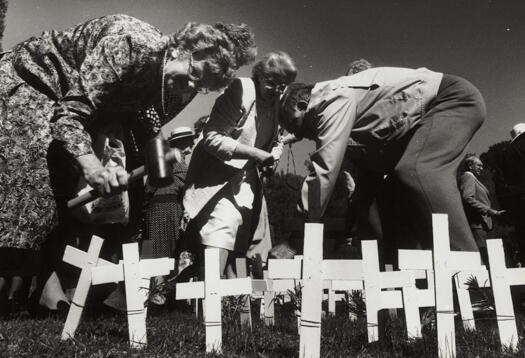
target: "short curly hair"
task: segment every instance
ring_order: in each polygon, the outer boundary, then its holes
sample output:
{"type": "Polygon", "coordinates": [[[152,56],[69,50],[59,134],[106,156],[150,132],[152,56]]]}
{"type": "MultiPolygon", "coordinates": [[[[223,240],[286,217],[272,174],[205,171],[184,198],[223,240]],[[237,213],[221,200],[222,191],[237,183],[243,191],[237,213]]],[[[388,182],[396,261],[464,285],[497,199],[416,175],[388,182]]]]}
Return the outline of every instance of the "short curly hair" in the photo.
{"type": "Polygon", "coordinates": [[[347,76],[355,74],[371,68],[374,66],[371,63],[365,59],[359,59],[353,61],[349,64],[348,69],[346,73],[347,76]]]}
{"type": "Polygon", "coordinates": [[[182,29],[170,36],[169,46],[185,52],[190,52],[200,61],[205,61],[204,70],[204,75],[211,79],[211,83],[210,90],[217,90],[226,87],[234,76],[234,71],[240,67],[249,63],[255,59],[257,52],[253,34],[245,24],[226,24],[218,23],[214,25],[201,24],[190,22],[185,25],[182,29]]]}
{"type": "Polygon", "coordinates": [[[481,161],[479,157],[477,155],[473,154],[469,154],[464,160],[464,168],[466,171],[470,171],[475,163],[478,161],[481,161]]]}
{"type": "Polygon", "coordinates": [[[298,103],[302,102],[306,104],[310,102],[311,94],[312,88],[313,90],[313,85],[309,84],[299,83],[291,83],[287,88],[280,101],[279,110],[278,116],[280,125],[288,130],[290,126],[290,121],[293,116],[296,107],[298,103]]]}
{"type": "Polygon", "coordinates": [[[252,74],[254,78],[271,76],[277,78],[287,84],[293,82],[297,75],[297,69],[291,57],[285,51],[274,51],[266,54],[262,59],[255,63],[252,69],[252,74]]]}

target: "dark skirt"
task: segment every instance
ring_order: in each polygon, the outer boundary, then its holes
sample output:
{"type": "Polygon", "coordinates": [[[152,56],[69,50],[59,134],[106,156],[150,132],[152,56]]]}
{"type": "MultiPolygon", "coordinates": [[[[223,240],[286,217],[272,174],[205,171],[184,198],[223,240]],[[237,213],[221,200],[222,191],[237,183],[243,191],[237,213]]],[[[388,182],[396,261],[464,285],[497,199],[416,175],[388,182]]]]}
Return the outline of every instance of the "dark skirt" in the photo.
{"type": "Polygon", "coordinates": [[[177,195],[173,194],[168,194],[164,195],[158,195],[154,196],[146,211],[146,234],[148,239],[152,241],[152,253],[154,258],[167,257],[173,257],[179,235],[181,217],[183,212],[181,204],[177,200],[177,195]]]}
{"type": "Polygon", "coordinates": [[[15,248],[8,247],[6,248],[0,248],[0,277],[9,277],[16,276],[27,277],[35,275],[39,272],[41,259],[40,252],[35,250],[15,248]]]}

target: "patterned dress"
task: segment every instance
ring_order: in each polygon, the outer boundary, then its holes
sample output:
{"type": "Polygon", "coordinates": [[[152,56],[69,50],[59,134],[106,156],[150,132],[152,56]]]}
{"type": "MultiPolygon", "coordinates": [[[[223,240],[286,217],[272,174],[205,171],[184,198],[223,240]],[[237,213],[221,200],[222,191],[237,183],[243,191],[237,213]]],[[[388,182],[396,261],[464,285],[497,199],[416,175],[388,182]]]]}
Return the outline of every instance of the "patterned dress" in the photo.
{"type": "Polygon", "coordinates": [[[2,55],[0,62],[0,257],[4,248],[38,251],[56,222],[55,203],[49,183],[48,149],[52,141],[58,142],[74,157],[92,153],[91,134],[110,120],[118,120],[128,133],[129,142],[139,151],[145,139],[159,131],[160,125],[181,111],[195,94],[175,97],[168,93],[170,100],[166,109],[161,107],[162,65],[168,41],[156,28],[137,19],[124,15],[112,15],[91,20],[64,31],[50,31],[21,43],[2,55]]]}
{"type": "Polygon", "coordinates": [[[146,210],[146,235],[148,239],[152,240],[152,252],[154,258],[170,257],[174,257],[177,242],[179,238],[180,230],[180,222],[183,216],[182,197],[187,170],[187,165],[184,163],[175,163],[173,170],[174,183],[166,187],[156,189],[152,194],[148,202],[146,210]]]}

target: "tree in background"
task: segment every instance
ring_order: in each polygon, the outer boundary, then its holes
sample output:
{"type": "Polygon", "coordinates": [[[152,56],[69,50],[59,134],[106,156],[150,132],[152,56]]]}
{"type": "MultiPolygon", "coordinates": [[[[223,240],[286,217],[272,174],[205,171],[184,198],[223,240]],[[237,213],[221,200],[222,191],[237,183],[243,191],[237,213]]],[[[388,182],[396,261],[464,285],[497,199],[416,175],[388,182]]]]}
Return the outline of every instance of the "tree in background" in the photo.
{"type": "Polygon", "coordinates": [[[6,0],[0,0],[0,51],[3,51],[2,42],[3,44],[3,36],[5,28],[5,17],[7,10],[8,5],[8,1],[6,0]]]}

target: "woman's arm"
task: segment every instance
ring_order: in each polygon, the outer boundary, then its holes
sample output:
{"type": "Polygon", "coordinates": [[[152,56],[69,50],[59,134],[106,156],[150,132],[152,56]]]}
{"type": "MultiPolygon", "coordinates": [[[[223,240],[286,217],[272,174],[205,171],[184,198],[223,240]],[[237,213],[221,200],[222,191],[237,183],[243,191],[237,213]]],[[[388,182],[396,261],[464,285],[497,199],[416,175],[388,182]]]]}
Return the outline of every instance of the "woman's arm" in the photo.
{"type": "Polygon", "coordinates": [[[138,65],[133,42],[130,35],[106,36],[88,53],[81,66],[78,80],[73,82],[72,88],[57,102],[52,120],[52,134],[55,139],[63,143],[67,151],[73,155],[82,169],[86,181],[94,188],[106,195],[127,189],[127,172],[121,167],[109,169],[103,167],[93,151],[91,137],[87,130],[95,119],[97,110],[102,108],[110,110],[117,109],[123,81],[131,81],[130,77],[138,65]]]}
{"type": "Polygon", "coordinates": [[[113,167],[104,167],[98,158],[93,154],[86,154],[76,157],[76,159],[82,169],[84,178],[92,187],[96,189],[104,196],[114,194],[127,189],[129,175],[125,169],[119,166],[113,167]]]}
{"type": "Polygon", "coordinates": [[[208,122],[204,127],[203,136],[203,143],[205,150],[224,162],[233,159],[251,159],[264,164],[273,162],[271,154],[265,151],[239,142],[231,135],[234,131],[243,129],[238,127],[238,123],[241,118],[249,108],[243,108],[242,102],[243,90],[241,79],[235,79],[226,90],[216,101],[208,122]]]}
{"type": "Polygon", "coordinates": [[[308,176],[303,186],[302,193],[303,206],[309,213],[309,217],[313,219],[318,219],[323,215],[335,185],[345,154],[350,134],[355,120],[356,112],[356,106],[347,98],[343,96],[339,96],[329,101],[325,108],[322,109],[315,124],[317,128],[316,151],[310,155],[312,163],[316,173],[308,176]],[[310,203],[311,200],[316,202],[310,203]]]}

